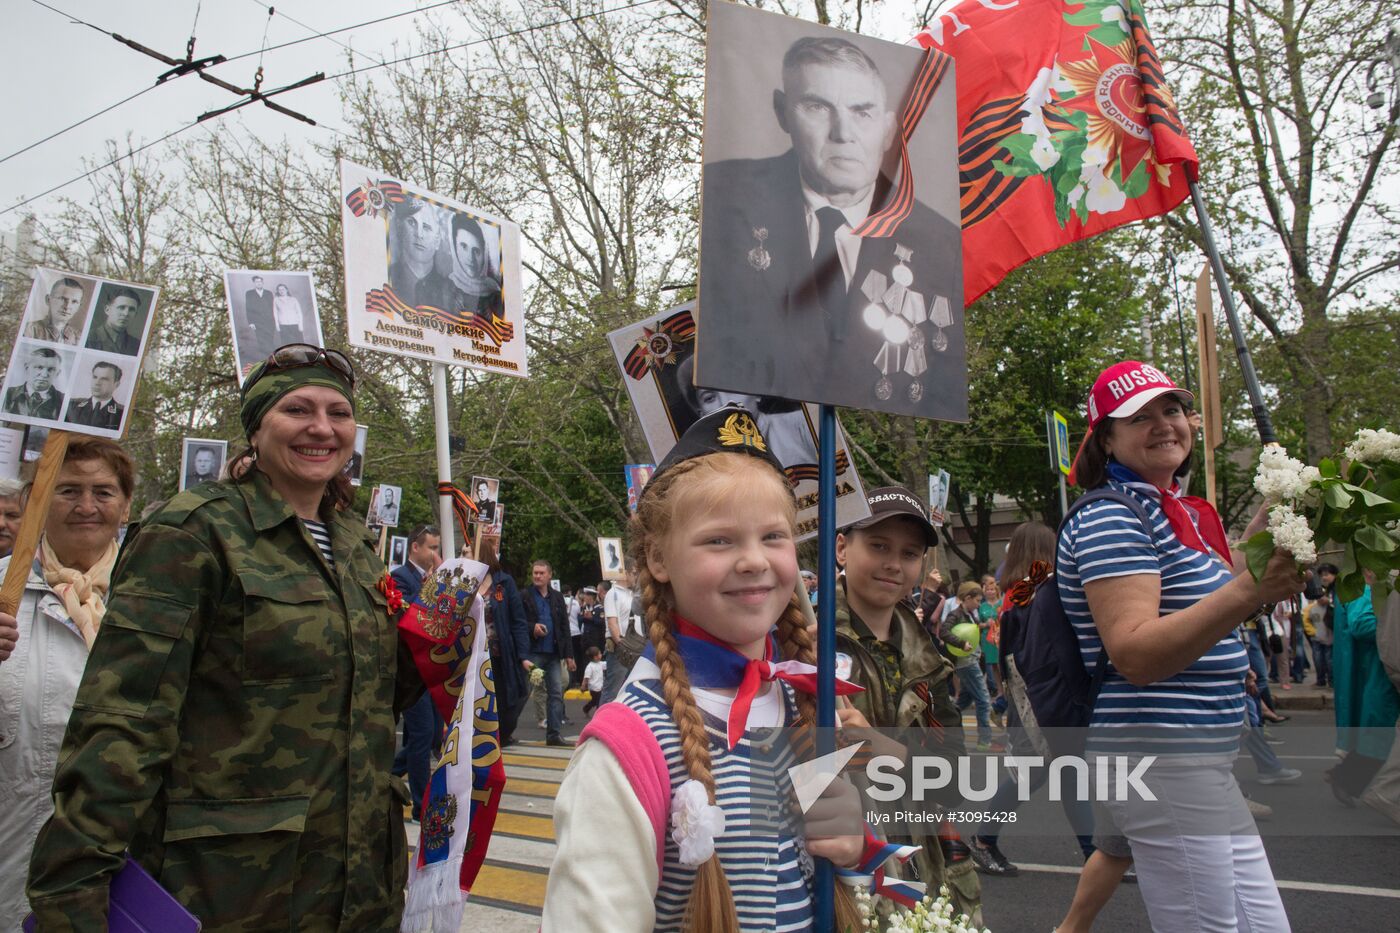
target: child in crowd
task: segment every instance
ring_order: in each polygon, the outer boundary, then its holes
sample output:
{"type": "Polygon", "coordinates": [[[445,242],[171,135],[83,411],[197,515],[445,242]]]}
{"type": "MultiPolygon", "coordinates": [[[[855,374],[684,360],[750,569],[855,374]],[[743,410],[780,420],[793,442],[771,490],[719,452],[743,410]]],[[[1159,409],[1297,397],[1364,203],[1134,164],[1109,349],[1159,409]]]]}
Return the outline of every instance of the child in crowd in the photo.
{"type": "Polygon", "coordinates": [[[983,599],[979,607],[979,623],[982,628],[981,650],[983,657],[983,673],[992,702],[991,719],[998,729],[1004,727],[1003,715],[1008,707],[999,672],[999,630],[997,624],[1002,598],[996,577],[990,573],[981,577],[983,599]]]}
{"type": "Polygon", "coordinates": [[[590,697],[584,708],[585,716],[591,716],[592,712],[599,707],[603,692],[606,666],[602,659],[602,650],[595,645],[591,645],[585,650],[588,661],[584,671],[584,683],[590,694],[590,697]]]}
{"type": "MultiPolygon", "coordinates": [[[[937,540],[920,500],[903,487],[884,487],[867,494],[871,515],[837,535],[836,556],[845,573],[837,589],[836,626],[837,675],[866,689],[849,700],[876,728],[904,730],[923,754],[932,751],[951,759],[966,754],[961,718],[948,696],[953,669],[905,600],[920,579],[925,551],[937,540]]],[[[967,847],[947,822],[941,831],[913,838],[892,832],[889,841],[921,846],[915,862],[920,878],[934,895],[944,883],[950,888],[957,912],[970,914],[980,925],[980,885],[967,847]]],[[[936,803],[953,807],[960,800],[952,787],[947,797],[934,797],[936,803]]]]}
{"type": "Polygon", "coordinates": [[[978,751],[1004,751],[1004,745],[993,747],[990,717],[991,705],[987,686],[982,670],[980,643],[983,627],[979,611],[984,594],[978,582],[968,580],[960,585],[957,592],[958,607],[944,619],[940,626],[940,636],[945,646],[959,649],[963,654],[956,654],[954,663],[960,686],[957,707],[959,711],[975,703],[978,728],[978,751]],[[954,627],[969,622],[978,628],[978,636],[970,640],[963,640],[953,632],[954,627]]]}
{"type": "MultiPolygon", "coordinates": [[[[795,500],[779,463],[771,456],[750,412],[732,405],[697,420],[663,460],[640,496],[628,531],[649,643],[616,700],[603,706],[585,729],[556,799],[554,819],[558,846],[545,897],[541,929],[617,933],[690,929],[727,933],[755,929],[811,929],[811,861],[802,851],[848,868],[861,860],[863,837],[822,831],[835,825],[860,827],[859,798],[845,779],[835,780],[806,816],[805,837],[783,786],[786,768],[762,765],[767,730],[815,719],[814,698],[792,689],[790,658],[813,672],[814,648],[796,592],[795,500]],[[607,866],[599,870],[599,840],[606,841],[607,866]],[[813,812],[826,809],[832,822],[814,823],[813,812]],[[759,828],[756,819],[766,812],[776,820],[759,828]]],[[[849,890],[838,884],[838,916],[859,927],[849,890]]],[[[865,725],[843,716],[843,724],[865,725]]]]}

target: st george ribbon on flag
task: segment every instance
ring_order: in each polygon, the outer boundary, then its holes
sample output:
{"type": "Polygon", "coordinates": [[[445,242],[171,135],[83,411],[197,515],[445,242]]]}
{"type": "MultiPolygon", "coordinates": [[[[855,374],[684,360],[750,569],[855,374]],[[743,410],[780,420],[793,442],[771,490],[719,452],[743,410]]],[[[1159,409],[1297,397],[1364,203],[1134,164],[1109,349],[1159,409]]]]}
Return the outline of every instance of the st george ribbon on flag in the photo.
{"type": "Polygon", "coordinates": [[[487,642],[482,591],[490,585],[487,566],[478,562],[460,558],[446,561],[425,578],[419,593],[388,593],[391,606],[400,599],[405,609],[398,625],[436,708],[447,723],[448,731],[424,795],[419,846],[410,870],[402,929],[406,931],[458,931],[465,901],[485,857],[506,777],[499,744],[498,715],[487,642]]]}
{"type": "Polygon", "coordinates": [[[1188,174],[1194,181],[1199,163],[1165,79],[1139,0],[1022,0],[1015,4],[966,0],[944,12],[911,43],[948,52],[956,62],[965,304],[971,304],[1019,265],[1053,250],[1128,223],[1166,213],[1188,197],[1188,174]]]}

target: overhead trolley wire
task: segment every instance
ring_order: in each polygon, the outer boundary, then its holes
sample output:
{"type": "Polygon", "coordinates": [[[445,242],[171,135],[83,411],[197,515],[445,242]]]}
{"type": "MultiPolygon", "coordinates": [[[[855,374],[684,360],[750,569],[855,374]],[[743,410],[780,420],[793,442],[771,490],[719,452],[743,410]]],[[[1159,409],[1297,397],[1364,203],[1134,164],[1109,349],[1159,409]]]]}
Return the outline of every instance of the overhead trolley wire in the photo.
{"type": "MultiPolygon", "coordinates": [[[[477,38],[379,63],[351,69],[327,77],[328,80],[335,80],[417,59],[442,54],[472,46],[584,21],[661,2],[663,0],[632,0],[632,2],[590,13],[563,18],[477,38]]],[[[199,119],[178,128],[155,140],[143,144],[114,159],[8,207],[0,208],[0,217],[114,165],[122,160],[168,140],[199,124],[199,119]]],[[[320,37],[316,36],[268,47],[268,51],[320,37]]],[[[459,0],[443,0],[439,3],[411,12],[419,12],[459,0]]],[[[31,1],[63,15],[69,15],[39,0],[31,1]]],[[[74,18],[76,22],[89,26],[106,35],[112,35],[101,28],[74,18]]],[[[235,57],[248,57],[259,53],[255,51],[235,57]]],[[[391,16],[369,22],[383,21],[391,16]]]]}

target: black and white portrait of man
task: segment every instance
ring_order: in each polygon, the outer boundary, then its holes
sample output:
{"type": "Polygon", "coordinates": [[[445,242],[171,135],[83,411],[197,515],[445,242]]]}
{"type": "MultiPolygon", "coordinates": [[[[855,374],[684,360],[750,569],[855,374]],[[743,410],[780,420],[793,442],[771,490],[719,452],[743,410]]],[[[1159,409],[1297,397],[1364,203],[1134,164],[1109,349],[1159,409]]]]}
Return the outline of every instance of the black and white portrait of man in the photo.
{"type": "Polygon", "coordinates": [[[184,438],[180,490],[188,489],[200,484],[218,481],[226,458],[227,443],[220,440],[200,438],[184,438]]]}
{"type": "Polygon", "coordinates": [[[697,382],[737,391],[951,420],[966,419],[966,378],[963,349],[955,107],[952,79],[940,85],[911,142],[911,152],[923,133],[936,138],[944,164],[926,172],[930,152],[915,160],[915,203],[892,237],[857,236],[855,230],[889,201],[900,170],[898,140],[903,96],[919,64],[920,51],[734,5],[721,3],[711,11],[706,91],[697,382]]]}
{"type": "Polygon", "coordinates": [[[479,511],[473,520],[485,526],[492,526],[496,524],[497,511],[499,504],[499,479],[482,476],[473,476],[471,483],[471,496],[479,511]]]}
{"type": "Polygon", "coordinates": [[[409,306],[430,306],[443,308],[447,300],[449,286],[447,278],[437,269],[438,250],[445,238],[447,213],[443,208],[417,196],[409,195],[393,208],[391,222],[389,277],[392,288],[399,298],[409,306]]]}

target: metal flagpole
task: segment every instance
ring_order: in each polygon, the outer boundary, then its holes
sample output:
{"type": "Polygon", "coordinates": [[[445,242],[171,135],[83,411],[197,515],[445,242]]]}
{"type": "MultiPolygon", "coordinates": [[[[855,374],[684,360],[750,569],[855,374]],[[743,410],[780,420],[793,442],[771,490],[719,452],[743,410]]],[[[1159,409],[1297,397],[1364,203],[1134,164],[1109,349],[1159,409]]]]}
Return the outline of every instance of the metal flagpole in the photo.
{"type": "Polygon", "coordinates": [[[1204,244],[1221,299],[1261,441],[1265,446],[1278,443],[1269,412],[1265,406],[1261,390],[1235,306],[1232,293],[1213,234],[1213,230],[1199,188],[1195,181],[1188,178],[1189,189],[1200,227],[1204,244]]]}
{"type": "MultiPolygon", "coordinates": [[[[434,362],[432,366],[434,405],[435,441],[438,481],[450,483],[452,479],[450,462],[447,381],[447,368],[445,364],[434,362]]],[[[443,557],[449,559],[458,555],[455,543],[454,514],[451,496],[441,495],[439,499],[439,529],[441,536],[441,546],[443,557]]]]}
{"type": "MultiPolygon", "coordinates": [[[[835,498],[836,484],[835,457],[837,427],[835,408],[825,404],[820,406],[819,423],[819,498],[818,502],[819,542],[817,671],[817,757],[835,752],[835,599],[836,581],[835,530],[836,516],[835,498]]],[[[814,884],[814,930],[825,933],[834,929],[834,872],[831,862],[816,858],[814,884]]]]}

